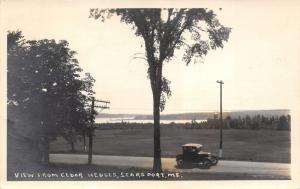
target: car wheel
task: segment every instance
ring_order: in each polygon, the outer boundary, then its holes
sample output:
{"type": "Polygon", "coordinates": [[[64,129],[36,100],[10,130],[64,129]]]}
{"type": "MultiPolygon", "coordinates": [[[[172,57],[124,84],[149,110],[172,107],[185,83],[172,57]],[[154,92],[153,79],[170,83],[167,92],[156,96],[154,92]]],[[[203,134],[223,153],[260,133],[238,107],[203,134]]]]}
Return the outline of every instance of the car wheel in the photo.
{"type": "Polygon", "coordinates": [[[208,167],[209,169],[211,165],[212,165],[210,161],[209,160],[205,160],[203,163],[203,167],[208,169],[208,167]]]}
{"type": "Polygon", "coordinates": [[[218,157],[214,157],[216,156],[212,157],[212,160],[211,161],[212,165],[216,165],[218,162],[218,157]]]}
{"type": "Polygon", "coordinates": [[[179,167],[183,167],[184,163],[182,159],[178,159],[180,160],[177,160],[177,166],[179,167]]]}

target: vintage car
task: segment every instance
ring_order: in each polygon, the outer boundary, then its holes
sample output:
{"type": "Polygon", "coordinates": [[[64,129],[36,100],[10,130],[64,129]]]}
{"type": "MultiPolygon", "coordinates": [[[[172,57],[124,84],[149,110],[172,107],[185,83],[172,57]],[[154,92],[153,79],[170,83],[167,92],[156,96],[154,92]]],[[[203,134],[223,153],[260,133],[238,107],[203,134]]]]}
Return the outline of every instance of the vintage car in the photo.
{"type": "Polygon", "coordinates": [[[182,154],[176,156],[176,160],[177,164],[178,167],[182,167],[199,166],[205,168],[210,168],[210,166],[215,165],[218,163],[218,157],[213,155],[209,152],[207,152],[201,151],[202,147],[203,147],[201,144],[190,143],[182,145],[182,154]]]}

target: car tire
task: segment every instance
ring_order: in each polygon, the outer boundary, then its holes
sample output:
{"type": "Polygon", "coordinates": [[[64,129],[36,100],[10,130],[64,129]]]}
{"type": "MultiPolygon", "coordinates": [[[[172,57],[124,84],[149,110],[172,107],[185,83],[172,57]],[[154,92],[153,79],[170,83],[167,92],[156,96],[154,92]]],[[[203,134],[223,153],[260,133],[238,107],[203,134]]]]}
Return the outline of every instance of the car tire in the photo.
{"type": "Polygon", "coordinates": [[[177,166],[179,167],[183,167],[184,163],[182,159],[178,159],[177,162],[177,166]]]}
{"type": "Polygon", "coordinates": [[[214,156],[214,158],[213,156],[211,162],[212,164],[213,165],[217,165],[218,161],[218,157],[214,156]]]}
{"type": "Polygon", "coordinates": [[[203,168],[208,168],[206,169],[210,168],[211,164],[212,165],[211,161],[207,160],[206,159],[203,163],[203,168]]]}

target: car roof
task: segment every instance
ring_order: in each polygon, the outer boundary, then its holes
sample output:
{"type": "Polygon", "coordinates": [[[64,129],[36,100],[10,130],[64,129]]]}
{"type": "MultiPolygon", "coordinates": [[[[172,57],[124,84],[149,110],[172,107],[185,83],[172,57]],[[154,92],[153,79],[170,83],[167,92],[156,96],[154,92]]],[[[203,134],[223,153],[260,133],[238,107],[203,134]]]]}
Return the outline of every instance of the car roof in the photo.
{"type": "Polygon", "coordinates": [[[181,146],[184,147],[195,147],[199,148],[203,146],[203,145],[195,143],[188,143],[181,146]]]}

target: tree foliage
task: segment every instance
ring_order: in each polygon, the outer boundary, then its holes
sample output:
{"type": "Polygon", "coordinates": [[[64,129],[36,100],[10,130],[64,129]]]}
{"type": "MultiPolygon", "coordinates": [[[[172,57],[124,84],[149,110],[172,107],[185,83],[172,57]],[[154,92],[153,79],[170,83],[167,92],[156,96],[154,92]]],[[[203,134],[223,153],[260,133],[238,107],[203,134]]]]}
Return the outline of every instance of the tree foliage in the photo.
{"type": "MultiPolygon", "coordinates": [[[[168,9],[90,9],[90,17],[103,21],[115,14],[121,17],[121,22],[131,25],[135,33],[135,35],[143,38],[146,52],[145,52],[149,67],[148,75],[150,75],[150,79],[156,75],[151,73],[159,72],[160,65],[164,62],[169,62],[174,56],[175,50],[180,49],[184,51],[182,59],[187,65],[193,61],[201,60],[207,54],[210,49],[223,48],[224,42],[228,40],[230,31],[231,29],[220,24],[215,13],[211,10],[203,8],[193,9],[175,9],[172,8],[168,9]]],[[[163,111],[166,97],[171,95],[169,86],[170,82],[165,78],[160,81],[155,81],[161,84],[162,98],[161,109],[163,111]]]]}
{"type": "Polygon", "coordinates": [[[24,136],[34,143],[37,150],[44,151],[44,160],[40,160],[47,162],[49,141],[53,140],[58,136],[62,136],[71,143],[75,142],[79,135],[84,134],[89,120],[89,114],[87,107],[90,96],[94,94],[92,87],[95,81],[90,74],[86,74],[86,78],[81,79],[80,74],[82,71],[75,56],[76,52],[69,49],[69,45],[67,41],[63,40],[58,42],[54,40],[25,40],[20,31],[15,32],[9,32],[7,37],[8,45],[8,70],[7,74],[8,88],[7,102],[8,110],[8,119],[16,124],[14,130],[22,129],[25,133],[24,136]]]}

